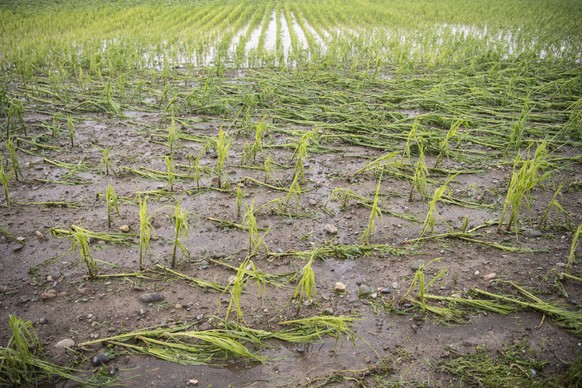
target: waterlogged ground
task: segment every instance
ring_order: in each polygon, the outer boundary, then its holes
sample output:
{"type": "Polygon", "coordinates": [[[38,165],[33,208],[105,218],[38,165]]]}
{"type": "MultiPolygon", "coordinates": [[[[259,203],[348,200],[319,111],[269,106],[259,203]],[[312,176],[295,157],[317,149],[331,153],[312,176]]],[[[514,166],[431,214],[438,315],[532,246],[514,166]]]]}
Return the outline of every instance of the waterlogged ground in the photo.
{"type": "MultiPolygon", "coordinates": [[[[582,354],[582,340],[558,325],[554,317],[528,309],[501,314],[463,307],[458,299],[478,298],[474,288],[527,301],[512,283],[533,291],[535,295],[579,315],[582,294],[579,282],[560,279],[570,255],[573,233],[582,220],[580,145],[574,138],[554,136],[542,171],[553,173],[531,191],[529,203],[524,203],[515,229],[497,228],[516,154],[503,135],[481,134],[465,123],[461,129],[475,138],[457,137],[448,157],[442,155],[435,169],[440,151],[426,147],[425,162],[429,169],[426,198],[410,186],[419,157],[418,146],[406,155],[406,142],[441,140],[450,128],[451,120],[439,124],[425,104],[409,102],[375,105],[373,99],[388,88],[387,81],[342,81],[332,73],[294,75],[289,82],[306,81],[304,101],[282,97],[251,72],[228,72],[222,75],[218,106],[195,104],[174,114],[175,141],[167,139],[173,128],[167,100],[154,93],[136,98],[117,114],[76,110],[72,115],[74,134],[72,146],[65,118],[55,118],[41,101],[22,116],[28,132],[19,135],[17,155],[23,177],[9,185],[10,208],[3,198],[0,214],[1,226],[11,234],[0,237],[1,343],[8,344],[8,313],[32,322],[50,360],[64,365],[72,362],[89,375],[110,376],[129,386],[184,386],[197,380],[199,386],[249,386],[392,385],[463,385],[458,376],[443,371],[442,364],[484,348],[493,356],[510,346],[523,346],[523,358],[539,360],[538,368],[522,367],[522,378],[535,380],[556,379],[582,354]],[[147,328],[174,328],[185,323],[197,331],[224,328],[235,272],[249,255],[248,209],[252,206],[263,244],[251,258],[255,268],[268,276],[258,289],[249,263],[239,317],[232,309],[228,320],[251,328],[275,332],[283,328],[280,322],[314,316],[354,317],[349,333],[308,343],[268,340],[248,348],[264,360],[228,356],[200,366],[185,366],[135,354],[101,339],[147,328]],[[73,225],[123,238],[121,245],[104,238],[91,238],[89,247],[100,275],[127,274],[91,279],[67,233],[73,225]],[[418,283],[407,293],[419,268],[423,271],[427,295],[454,297],[456,302],[427,300],[428,307],[449,307],[458,314],[454,318],[420,310],[418,283]],[[139,244],[140,224],[138,197],[147,198],[147,214],[152,217],[151,248],[144,260],[146,270],[139,273],[139,244]],[[242,84],[264,87],[259,110],[230,110],[224,96],[243,99],[237,87],[242,84]],[[170,272],[174,235],[174,212],[177,201],[188,212],[189,234],[180,238],[189,256],[178,250],[176,267],[170,272]],[[445,197],[436,204],[435,228],[418,241],[433,193],[454,174],[445,197]],[[312,256],[316,295],[293,297],[304,267],[312,256]],[[216,140],[221,127],[232,140],[218,188],[216,140]],[[105,193],[109,184],[117,192],[119,209],[108,226],[105,193]],[[366,241],[364,236],[379,180],[377,204],[382,211],[366,241]],[[325,96],[310,94],[314,85],[324,85],[336,111],[326,111],[325,96]],[[300,159],[304,173],[297,196],[289,194],[300,159]],[[261,124],[266,127],[254,158],[247,153],[261,124]],[[559,186],[558,207],[551,207],[545,226],[538,223],[559,186]],[[226,292],[204,288],[187,278],[218,283],[226,292]],[[368,164],[393,151],[397,153],[381,162],[382,176],[368,164]],[[106,354],[111,360],[104,365],[91,366],[90,357],[106,354]],[[297,148],[306,132],[313,131],[303,156],[297,148]],[[176,182],[169,182],[165,157],[169,156],[176,182]],[[163,300],[151,303],[143,300],[146,293],[159,294],[163,300]],[[420,123],[418,140],[409,135],[415,119],[420,123]],[[69,350],[54,346],[66,338],[75,343],[69,350]],[[378,118],[377,128],[362,118],[365,113],[378,118]],[[104,149],[109,149],[109,166],[104,161],[104,149]],[[363,112],[357,100],[369,103],[363,112]],[[273,171],[264,171],[268,159],[273,171]],[[237,202],[237,187],[243,195],[237,202]]],[[[530,159],[541,138],[533,130],[524,134],[523,159],[530,159]]],[[[579,259],[572,264],[571,274],[580,274],[579,259]]]]}

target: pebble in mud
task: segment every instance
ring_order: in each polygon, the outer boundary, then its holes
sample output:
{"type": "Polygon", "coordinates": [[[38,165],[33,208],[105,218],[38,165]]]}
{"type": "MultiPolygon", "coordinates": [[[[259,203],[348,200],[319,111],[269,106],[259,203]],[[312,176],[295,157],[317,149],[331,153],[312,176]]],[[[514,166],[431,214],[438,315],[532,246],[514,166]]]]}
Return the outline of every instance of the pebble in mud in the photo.
{"type": "Polygon", "coordinates": [[[73,347],[75,344],[74,340],[70,339],[66,338],[68,339],[64,339],[55,344],[55,347],[59,349],[63,349],[73,347]]]}
{"type": "Polygon", "coordinates": [[[91,358],[91,364],[94,366],[98,366],[106,364],[110,362],[111,358],[105,353],[99,353],[97,354],[91,358]]]}
{"type": "Polygon", "coordinates": [[[496,273],[490,273],[485,275],[484,274],[483,278],[485,281],[489,281],[494,279],[498,276],[497,275],[496,273]]]}
{"type": "Polygon", "coordinates": [[[159,293],[146,293],[141,295],[139,299],[143,302],[146,303],[152,303],[159,302],[164,300],[164,298],[163,294],[159,293]]]}
{"type": "Polygon", "coordinates": [[[335,291],[340,292],[345,292],[346,289],[346,285],[344,283],[340,282],[336,282],[335,287],[335,291]]]}
{"type": "Polygon", "coordinates": [[[324,231],[329,234],[337,234],[339,231],[337,227],[331,224],[326,224],[324,227],[324,231]]]}
{"type": "Polygon", "coordinates": [[[130,227],[127,225],[122,225],[119,229],[120,231],[124,233],[128,233],[130,231],[130,227]]]}

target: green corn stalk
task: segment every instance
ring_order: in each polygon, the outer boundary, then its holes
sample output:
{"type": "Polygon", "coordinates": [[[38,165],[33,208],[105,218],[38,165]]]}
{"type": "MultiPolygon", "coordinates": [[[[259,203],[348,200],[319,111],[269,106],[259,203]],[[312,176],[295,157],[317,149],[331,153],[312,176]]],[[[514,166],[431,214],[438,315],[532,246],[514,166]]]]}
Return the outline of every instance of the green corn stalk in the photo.
{"type": "Polygon", "coordinates": [[[572,265],[575,261],[576,251],[579,244],[579,239],[582,234],[582,224],[580,224],[574,234],[572,241],[569,255],[566,267],[566,274],[570,274],[572,265]]]}
{"type": "Polygon", "coordinates": [[[361,244],[368,244],[371,237],[373,237],[375,229],[375,220],[380,218],[382,214],[381,210],[378,205],[379,199],[380,186],[381,184],[382,176],[381,174],[377,182],[376,189],[374,199],[371,209],[369,217],[369,221],[367,226],[360,239],[361,244]]]}
{"type": "Polygon", "coordinates": [[[13,171],[11,171],[7,174],[4,169],[4,167],[2,162],[0,159],[0,182],[2,183],[3,187],[4,195],[7,207],[10,208],[11,204],[9,196],[9,182],[12,175],[13,171]]]}
{"type": "Polygon", "coordinates": [[[507,226],[507,230],[511,230],[512,225],[517,222],[521,206],[524,204],[528,205],[530,200],[529,194],[533,188],[541,182],[549,177],[551,173],[542,173],[548,164],[546,160],[548,141],[544,139],[537,148],[533,158],[529,160],[522,160],[520,152],[516,155],[510,181],[507,192],[497,230],[501,230],[506,215],[509,209],[511,209],[509,220],[507,226]],[[521,168],[517,168],[521,162],[521,168]]]}
{"type": "Polygon", "coordinates": [[[424,147],[419,145],[419,156],[416,165],[413,177],[412,178],[410,192],[409,197],[409,201],[412,201],[414,188],[418,191],[423,199],[428,196],[427,179],[428,173],[428,169],[425,162],[424,155],[424,147]]]}
{"type": "Polygon", "coordinates": [[[102,159],[99,165],[100,173],[103,173],[103,169],[105,169],[105,175],[108,176],[109,174],[110,168],[112,171],[112,167],[111,162],[109,156],[111,149],[111,147],[107,147],[102,149],[103,152],[102,159]]]}
{"type": "Polygon", "coordinates": [[[147,216],[147,196],[142,200],[141,196],[138,197],[139,204],[140,226],[139,253],[139,261],[140,269],[143,270],[145,269],[144,262],[150,247],[151,229],[152,228],[151,221],[151,216],[147,216]]]}
{"type": "Polygon", "coordinates": [[[216,143],[217,152],[218,156],[215,169],[218,177],[218,187],[221,188],[222,186],[222,177],[224,169],[225,161],[228,160],[228,153],[231,143],[231,138],[226,135],[222,128],[220,128],[218,137],[216,143]]]}
{"type": "Polygon", "coordinates": [[[427,233],[433,233],[436,220],[436,216],[438,215],[436,208],[437,203],[441,200],[448,190],[448,184],[458,175],[456,174],[448,178],[446,182],[439,188],[434,191],[433,198],[429,202],[429,208],[426,215],[420,235],[421,238],[427,233]]]}
{"type": "Polygon", "coordinates": [[[16,147],[11,137],[6,142],[6,148],[8,148],[11,167],[11,175],[18,181],[20,176],[21,178],[22,174],[19,161],[18,160],[16,153],[16,147]]]}
{"type": "Polygon", "coordinates": [[[177,248],[179,247],[181,251],[184,256],[189,256],[189,251],[183,244],[179,236],[187,237],[189,232],[188,213],[186,210],[181,209],[180,205],[180,201],[179,199],[175,208],[174,220],[175,224],[175,229],[173,249],[172,258],[172,268],[174,268],[176,264],[176,260],[177,248]]]}
{"type": "Polygon", "coordinates": [[[73,250],[78,246],[82,261],[86,265],[88,272],[89,278],[95,278],[97,275],[97,268],[96,263],[94,259],[90,250],[89,243],[90,239],[88,235],[88,231],[81,227],[72,224],[71,228],[72,248],[73,250]]]}
{"type": "Polygon", "coordinates": [[[112,213],[115,211],[119,217],[120,213],[118,207],[118,201],[116,193],[113,187],[109,183],[105,195],[107,206],[107,213],[108,227],[111,228],[112,213]]]}
{"type": "Polygon", "coordinates": [[[69,138],[71,147],[74,147],[75,132],[75,128],[73,120],[72,115],[68,115],[67,120],[67,125],[69,134],[69,138]]]}
{"type": "Polygon", "coordinates": [[[173,165],[173,161],[172,157],[164,156],[167,172],[167,177],[169,189],[172,193],[174,190],[175,174],[175,170],[173,165]]]}

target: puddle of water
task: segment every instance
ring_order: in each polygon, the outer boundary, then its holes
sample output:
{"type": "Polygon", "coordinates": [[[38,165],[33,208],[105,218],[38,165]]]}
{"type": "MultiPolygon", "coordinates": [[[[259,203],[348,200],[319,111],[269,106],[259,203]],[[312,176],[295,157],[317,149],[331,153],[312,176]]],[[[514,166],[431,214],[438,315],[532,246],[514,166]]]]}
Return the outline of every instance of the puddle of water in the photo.
{"type": "Polygon", "coordinates": [[[270,51],[275,51],[276,47],[276,12],[274,9],[270,16],[270,20],[266,29],[264,45],[265,50],[270,51]]]}
{"type": "Polygon", "coordinates": [[[287,60],[291,46],[291,37],[288,24],[284,15],[284,13],[281,13],[280,17],[281,27],[281,36],[282,40],[284,57],[285,61],[287,60]]]}

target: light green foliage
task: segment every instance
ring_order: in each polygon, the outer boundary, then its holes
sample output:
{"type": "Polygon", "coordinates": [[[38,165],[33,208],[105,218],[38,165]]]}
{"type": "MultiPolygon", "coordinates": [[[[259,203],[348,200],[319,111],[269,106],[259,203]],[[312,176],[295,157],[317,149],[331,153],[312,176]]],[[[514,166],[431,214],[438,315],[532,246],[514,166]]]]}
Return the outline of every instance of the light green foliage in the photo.
{"type": "Polygon", "coordinates": [[[55,112],[52,117],[52,123],[51,128],[52,136],[56,138],[59,134],[60,122],[63,118],[63,114],[59,112],[55,112]]]}
{"type": "Polygon", "coordinates": [[[248,257],[252,257],[258,253],[263,249],[268,254],[268,247],[264,241],[263,242],[265,236],[268,232],[268,230],[261,236],[259,232],[254,213],[254,199],[248,208],[246,213],[243,219],[243,224],[248,228],[249,238],[248,257]]]}
{"type": "Polygon", "coordinates": [[[436,258],[426,263],[421,265],[415,273],[414,277],[406,293],[401,299],[402,302],[407,299],[418,285],[418,299],[423,315],[428,307],[425,300],[426,294],[426,290],[437,281],[442,279],[447,275],[448,269],[444,268],[439,271],[427,284],[425,281],[425,276],[424,272],[426,268],[433,263],[442,259],[440,258],[436,258]]]}
{"type": "Polygon", "coordinates": [[[313,138],[315,134],[315,130],[312,130],[303,134],[299,140],[296,147],[293,157],[295,160],[294,181],[296,177],[298,183],[304,179],[304,167],[303,163],[308,154],[308,147],[312,138],[313,138]]]}
{"type": "Polygon", "coordinates": [[[240,217],[241,215],[241,210],[243,198],[244,196],[241,187],[241,185],[237,185],[236,192],[236,199],[237,213],[237,217],[241,218],[240,217]]]}
{"type": "Polygon", "coordinates": [[[315,254],[312,254],[309,260],[305,265],[299,272],[301,277],[292,297],[295,298],[303,297],[310,301],[315,297],[316,293],[316,284],[315,275],[312,267],[314,260],[315,254]]]}
{"type": "Polygon", "coordinates": [[[559,202],[557,198],[561,194],[561,190],[564,186],[561,183],[554,193],[553,197],[548,204],[546,208],[540,217],[538,224],[539,229],[543,229],[547,222],[551,209],[555,208],[566,216],[569,215],[559,202]]]}
{"type": "Polygon", "coordinates": [[[374,236],[375,226],[375,220],[380,218],[382,214],[378,204],[382,176],[381,174],[377,182],[374,199],[371,207],[368,224],[359,241],[363,244],[369,244],[369,239],[374,236]]]}
{"type": "Polygon", "coordinates": [[[9,185],[10,179],[12,175],[12,170],[8,173],[5,172],[4,166],[1,159],[0,160],[0,182],[2,183],[6,205],[6,206],[10,208],[11,204],[9,194],[9,185]]]}
{"type": "Polygon", "coordinates": [[[150,247],[151,229],[152,228],[151,221],[151,216],[147,216],[147,196],[142,199],[141,195],[138,198],[139,207],[140,225],[139,248],[139,264],[141,270],[145,269],[145,260],[150,247]]]}
{"type": "Polygon", "coordinates": [[[175,125],[175,121],[174,117],[172,117],[170,129],[168,131],[167,143],[169,151],[170,156],[173,157],[174,153],[175,148],[176,149],[178,140],[175,125]]]}
{"type": "Polygon", "coordinates": [[[108,227],[111,228],[112,214],[114,210],[118,216],[120,215],[118,207],[118,202],[117,195],[113,187],[109,184],[108,184],[105,195],[107,207],[107,213],[108,227]]]}
{"type": "Polygon", "coordinates": [[[10,175],[14,177],[18,181],[20,176],[22,177],[21,167],[16,154],[16,146],[12,138],[9,138],[6,142],[6,147],[9,151],[10,165],[10,175]]]}
{"type": "Polygon", "coordinates": [[[88,276],[91,278],[95,278],[97,275],[97,266],[90,249],[90,238],[88,233],[89,231],[79,226],[73,225],[71,227],[71,235],[72,245],[71,249],[74,250],[78,247],[82,261],[87,267],[88,276]]]}
{"type": "Polygon", "coordinates": [[[190,168],[190,169],[194,171],[194,178],[196,181],[196,185],[199,190],[200,186],[200,181],[202,174],[205,170],[200,164],[200,161],[203,155],[207,150],[209,146],[208,142],[207,144],[204,145],[201,150],[196,157],[192,158],[192,164],[190,168]]]}
{"type": "Polygon", "coordinates": [[[421,196],[424,199],[428,197],[428,189],[427,176],[429,175],[424,156],[424,147],[419,144],[419,154],[418,158],[412,178],[411,182],[411,186],[409,196],[409,201],[412,201],[413,197],[413,193],[415,188],[421,196]]]}
{"type": "Polygon", "coordinates": [[[516,155],[511,176],[498,227],[501,230],[507,212],[511,209],[507,229],[510,230],[513,224],[517,222],[522,204],[528,206],[530,199],[529,195],[532,189],[552,174],[549,172],[543,173],[548,166],[547,155],[548,140],[543,140],[536,149],[532,159],[522,159],[520,152],[516,155]]]}
{"type": "Polygon", "coordinates": [[[451,126],[445,137],[439,144],[439,148],[440,150],[434,166],[436,168],[441,160],[444,155],[448,159],[450,155],[451,150],[450,149],[450,142],[457,136],[462,125],[467,123],[463,120],[459,119],[454,122],[451,126]]]}
{"type": "Polygon", "coordinates": [[[272,160],[270,156],[269,156],[265,159],[264,166],[265,173],[264,178],[264,183],[275,180],[273,176],[273,171],[272,164],[273,164],[272,160]]]}
{"type": "Polygon", "coordinates": [[[217,161],[215,168],[218,180],[218,188],[222,187],[222,179],[224,168],[225,163],[228,158],[228,152],[230,148],[231,142],[231,137],[226,135],[222,128],[220,128],[218,136],[216,140],[217,161]]]}
{"type": "Polygon", "coordinates": [[[174,237],[173,245],[172,262],[172,268],[174,268],[176,264],[176,260],[177,248],[179,247],[181,251],[184,256],[189,256],[189,251],[183,244],[179,236],[188,237],[189,226],[188,219],[188,212],[180,207],[180,199],[176,205],[174,215],[175,230],[174,237]]]}
{"type": "Polygon", "coordinates": [[[267,131],[268,127],[266,122],[263,117],[258,124],[257,122],[255,133],[255,138],[253,143],[249,145],[245,146],[241,163],[249,163],[252,159],[252,162],[256,162],[256,156],[263,151],[263,146],[262,139],[265,135],[267,131]]]}
{"type": "Polygon", "coordinates": [[[237,319],[242,320],[244,315],[241,304],[241,296],[243,292],[246,278],[251,277],[257,280],[258,293],[261,294],[261,289],[265,287],[265,279],[264,274],[257,270],[249,255],[239,266],[236,274],[230,285],[230,301],[226,313],[225,320],[228,320],[233,308],[237,315],[237,319]]]}
{"type": "Polygon", "coordinates": [[[11,333],[10,338],[6,347],[0,347],[0,385],[5,386],[35,386],[41,381],[58,378],[74,381],[78,383],[84,383],[83,379],[75,376],[78,372],[70,368],[51,363],[46,358],[43,347],[37,335],[31,322],[20,319],[15,316],[10,314],[8,323],[11,333]]]}
{"type": "Polygon", "coordinates": [[[428,233],[434,233],[434,227],[438,214],[436,208],[437,203],[439,202],[448,191],[448,186],[451,181],[455,178],[457,174],[455,174],[447,179],[447,181],[440,187],[434,191],[433,198],[428,202],[429,207],[423,225],[420,235],[421,238],[428,233]]]}
{"type": "Polygon", "coordinates": [[[105,170],[105,175],[108,176],[111,169],[112,170],[113,170],[109,156],[111,149],[111,147],[104,147],[102,151],[103,153],[101,163],[100,161],[99,167],[100,173],[103,173],[103,170],[105,170]]]}
{"type": "Polygon", "coordinates": [[[574,262],[576,258],[576,251],[578,247],[579,243],[579,240],[582,235],[582,224],[580,224],[576,230],[573,236],[567,263],[566,268],[566,273],[569,274],[571,273],[571,269],[574,262]]]}
{"type": "Polygon", "coordinates": [[[164,162],[165,160],[167,178],[169,189],[169,191],[174,191],[174,183],[176,178],[174,165],[173,160],[173,158],[166,156],[164,156],[164,162]]]}
{"type": "Polygon", "coordinates": [[[75,126],[74,124],[72,115],[69,114],[67,117],[67,126],[69,135],[69,139],[71,147],[74,147],[75,133],[75,126]]]}

